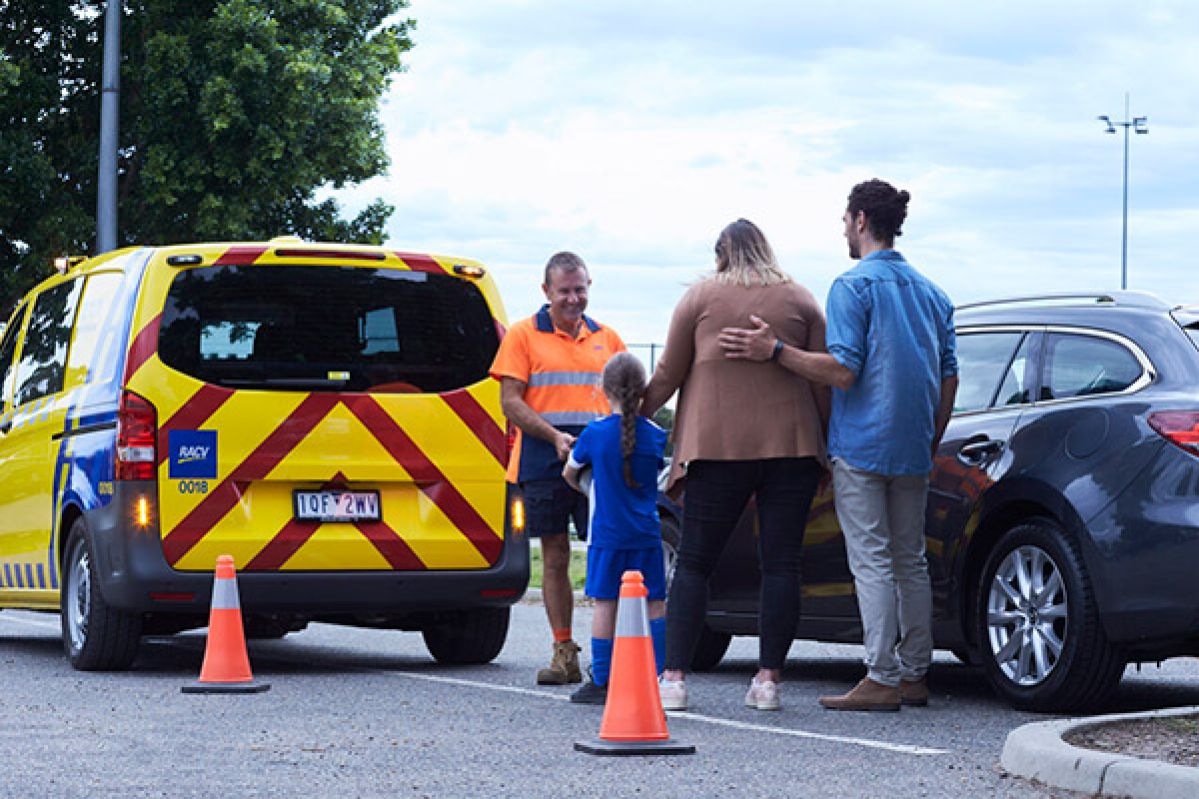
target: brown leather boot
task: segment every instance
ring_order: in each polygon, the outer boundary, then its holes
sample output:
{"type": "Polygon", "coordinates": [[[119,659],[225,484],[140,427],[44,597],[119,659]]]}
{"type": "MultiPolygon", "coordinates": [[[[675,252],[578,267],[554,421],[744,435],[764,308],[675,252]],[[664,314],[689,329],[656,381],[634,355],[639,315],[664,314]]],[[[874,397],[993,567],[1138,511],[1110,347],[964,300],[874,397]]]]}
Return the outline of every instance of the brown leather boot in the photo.
{"type": "Polygon", "coordinates": [[[537,685],[562,685],[570,683],[578,683],[582,681],[581,670],[579,666],[578,655],[580,648],[573,640],[554,642],[553,649],[553,656],[549,667],[539,670],[537,674],[537,685]]]}
{"type": "Polygon", "coordinates": [[[920,680],[911,682],[907,681],[901,681],[900,686],[901,704],[908,706],[927,706],[929,701],[930,693],[927,681],[927,677],[922,677],[920,680]]]}
{"type": "Polygon", "coordinates": [[[901,704],[900,688],[887,686],[864,677],[852,690],[840,696],[824,696],[819,699],[820,704],[827,709],[855,711],[899,711],[901,704]]]}

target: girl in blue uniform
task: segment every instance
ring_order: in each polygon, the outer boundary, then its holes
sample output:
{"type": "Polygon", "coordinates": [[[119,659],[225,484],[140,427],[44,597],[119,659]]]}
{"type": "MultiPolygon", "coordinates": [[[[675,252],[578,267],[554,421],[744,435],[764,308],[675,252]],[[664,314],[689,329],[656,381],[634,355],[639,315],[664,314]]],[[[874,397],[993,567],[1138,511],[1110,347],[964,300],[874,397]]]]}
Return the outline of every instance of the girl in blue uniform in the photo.
{"type": "Polygon", "coordinates": [[[656,501],[658,473],[662,467],[667,432],[639,414],[647,380],[641,361],[626,351],[613,356],[602,372],[602,386],[614,414],[591,422],[579,435],[562,475],[575,490],[583,491],[578,479],[585,468],[591,467],[589,538],[585,591],[595,602],[592,629],[591,678],[571,696],[572,703],[603,704],[606,698],[621,577],[626,570],[640,570],[648,590],[648,613],[658,671],[663,667],[665,634],[665,569],[656,501]]]}

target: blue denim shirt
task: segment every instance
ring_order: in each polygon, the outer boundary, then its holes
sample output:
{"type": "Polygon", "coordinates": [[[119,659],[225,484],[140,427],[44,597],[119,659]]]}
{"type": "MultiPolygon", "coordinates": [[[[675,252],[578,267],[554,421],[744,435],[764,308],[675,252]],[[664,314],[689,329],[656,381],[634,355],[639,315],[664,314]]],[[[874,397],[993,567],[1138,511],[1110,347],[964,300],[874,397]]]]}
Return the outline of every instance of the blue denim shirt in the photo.
{"type": "Polygon", "coordinates": [[[828,449],[830,457],[842,459],[852,467],[886,475],[926,474],[932,467],[931,448],[942,380],[958,373],[952,303],[938,286],[918,272],[895,250],[881,250],[864,257],[857,266],[838,277],[830,289],[827,305],[827,351],[856,377],[849,390],[833,389],[828,449]]]}

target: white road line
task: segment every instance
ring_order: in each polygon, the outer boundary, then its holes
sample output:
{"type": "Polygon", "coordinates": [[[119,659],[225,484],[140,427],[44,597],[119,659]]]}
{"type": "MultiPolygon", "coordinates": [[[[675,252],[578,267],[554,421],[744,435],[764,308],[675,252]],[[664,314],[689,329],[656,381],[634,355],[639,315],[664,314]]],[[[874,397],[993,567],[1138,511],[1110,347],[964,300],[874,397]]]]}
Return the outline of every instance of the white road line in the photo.
{"type": "MultiPolygon", "coordinates": [[[[803,738],[846,744],[912,755],[937,755],[948,754],[949,750],[888,742],[878,740],[821,733],[789,728],[755,724],[689,712],[670,711],[669,718],[679,718],[752,732],[803,738]]],[[[435,683],[447,684],[499,692],[530,696],[557,701],[569,701],[569,696],[565,694],[461,678],[364,667],[355,670],[435,683]]],[[[0,613],[0,622],[5,621],[59,631],[60,625],[0,613]]],[[[273,654],[266,659],[294,662],[290,659],[273,654]]]]}
{"type": "Polygon", "coordinates": [[[52,630],[56,632],[61,632],[61,624],[24,618],[6,613],[0,615],[0,623],[5,621],[24,625],[52,630]]]}
{"type": "MultiPolygon", "coordinates": [[[[754,732],[806,738],[853,745],[913,755],[937,755],[948,754],[949,750],[894,743],[870,739],[834,735],[781,727],[754,724],[689,712],[672,711],[669,718],[679,718],[754,732]]],[[[499,685],[482,681],[406,672],[375,669],[366,669],[373,672],[424,681],[465,686],[489,690],[514,693],[568,702],[569,697],[562,694],[511,686],[499,685]]]]}
{"type": "Polygon", "coordinates": [[[808,738],[855,745],[914,755],[935,755],[948,754],[949,750],[894,743],[869,739],[818,733],[796,729],[776,727],[741,722],[734,720],[686,712],[671,711],[668,715],[672,718],[676,717],[690,719],[733,728],[796,737],[808,738]]]}

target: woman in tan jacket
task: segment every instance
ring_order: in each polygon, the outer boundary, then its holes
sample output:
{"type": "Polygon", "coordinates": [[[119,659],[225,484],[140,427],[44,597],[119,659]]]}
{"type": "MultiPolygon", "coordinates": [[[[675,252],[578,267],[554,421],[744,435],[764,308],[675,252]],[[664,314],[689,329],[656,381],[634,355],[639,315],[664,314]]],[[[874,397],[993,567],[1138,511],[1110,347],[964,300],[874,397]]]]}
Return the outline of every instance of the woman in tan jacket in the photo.
{"type": "Polygon", "coordinates": [[[717,240],[715,271],[691,287],[676,306],[664,350],[644,398],[642,413],[650,415],[679,389],[670,488],[686,478],[682,540],[667,606],[667,652],[660,690],[665,709],[687,708],[686,674],[705,621],[707,582],[732,531],[751,497],[756,497],[759,526],[759,560],[762,575],[759,624],[759,666],[746,697],[746,704],[764,710],[779,709],[778,682],[799,617],[801,552],[807,515],[823,470],[827,392],[773,363],[727,358],[717,339],[724,327],[751,327],[750,315],[765,319],[782,342],[809,350],[824,350],[825,318],[813,295],[781,270],[764,235],[753,223],[741,218],[724,229],[717,240]]]}

